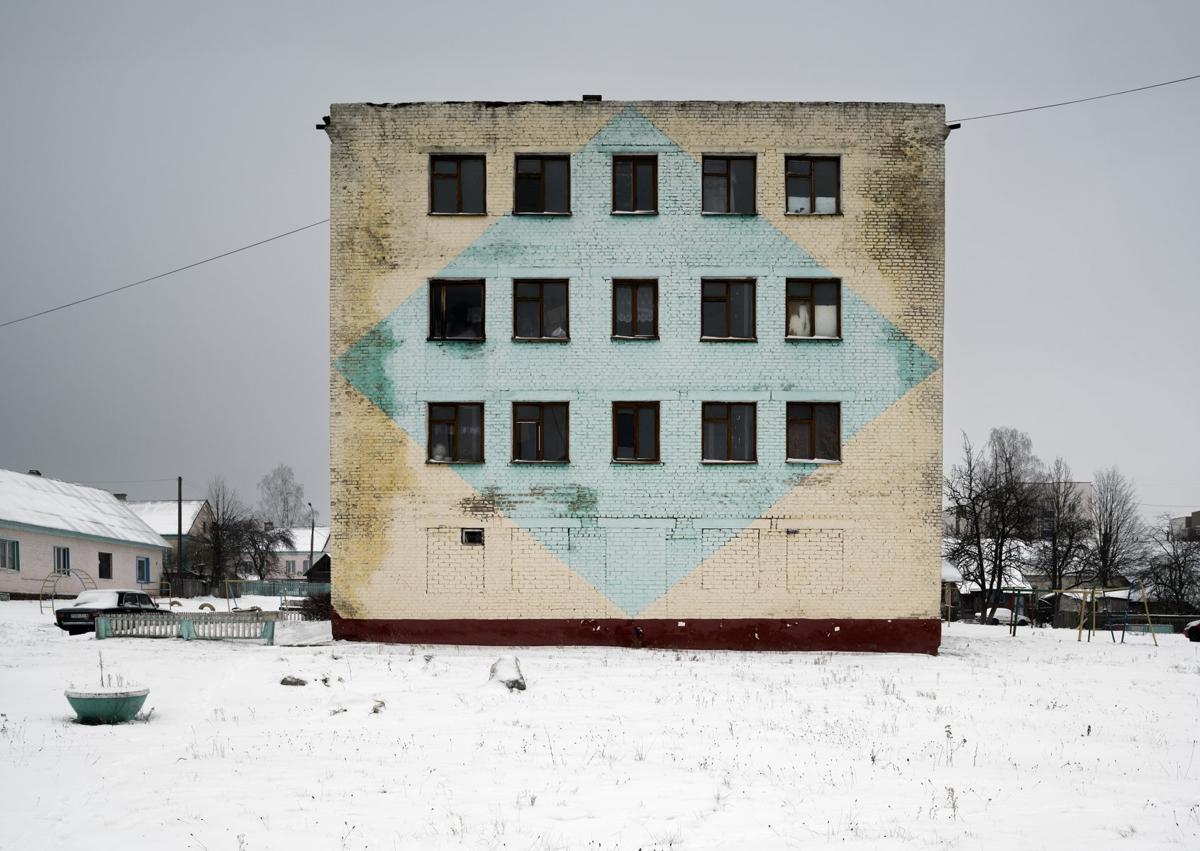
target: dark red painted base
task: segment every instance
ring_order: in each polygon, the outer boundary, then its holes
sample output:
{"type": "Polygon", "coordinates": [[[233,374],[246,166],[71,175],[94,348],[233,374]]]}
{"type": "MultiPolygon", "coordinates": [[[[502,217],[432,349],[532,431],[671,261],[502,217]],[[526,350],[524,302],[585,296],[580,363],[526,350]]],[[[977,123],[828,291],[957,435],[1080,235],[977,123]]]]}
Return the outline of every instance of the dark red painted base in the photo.
{"type": "Polygon", "coordinates": [[[402,643],[508,646],[586,645],[680,649],[773,650],[900,652],[936,654],[940,643],[940,619],[710,619],[690,620],[556,619],[458,619],[432,620],[343,618],[333,613],[333,633],[334,639],[402,643]]]}

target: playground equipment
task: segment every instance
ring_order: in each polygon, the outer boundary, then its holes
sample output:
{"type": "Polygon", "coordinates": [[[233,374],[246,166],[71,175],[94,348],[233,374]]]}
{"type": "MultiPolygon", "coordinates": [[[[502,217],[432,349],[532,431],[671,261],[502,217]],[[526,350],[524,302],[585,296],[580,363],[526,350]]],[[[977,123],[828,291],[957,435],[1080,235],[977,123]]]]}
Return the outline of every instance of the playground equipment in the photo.
{"type": "MultiPolygon", "coordinates": [[[[1055,589],[1046,593],[1046,595],[1060,594],[1080,601],[1079,614],[1077,629],[1077,642],[1082,642],[1086,625],[1087,631],[1087,639],[1089,643],[1097,631],[1096,627],[1098,616],[1098,602],[1102,601],[1104,605],[1103,611],[1106,615],[1110,614],[1108,603],[1110,599],[1124,599],[1126,603],[1123,614],[1121,644],[1125,643],[1125,634],[1129,632],[1130,620],[1129,615],[1132,602],[1130,592],[1134,589],[1130,588],[1089,588],[1055,589]],[[1110,597],[1110,595],[1123,595],[1119,597],[1110,597]]],[[[1144,585],[1138,582],[1146,627],[1157,647],[1158,643],[1144,585]]],[[[1112,617],[1106,617],[1106,624],[1113,642],[1117,644],[1112,617]]]]}
{"type": "Polygon", "coordinates": [[[58,588],[61,581],[73,578],[81,584],[80,591],[97,590],[97,585],[94,579],[86,572],[72,567],[68,572],[59,572],[55,571],[46,576],[41,585],[39,596],[39,613],[44,613],[45,602],[49,599],[51,606],[51,613],[55,613],[55,604],[58,594],[58,588]]]}

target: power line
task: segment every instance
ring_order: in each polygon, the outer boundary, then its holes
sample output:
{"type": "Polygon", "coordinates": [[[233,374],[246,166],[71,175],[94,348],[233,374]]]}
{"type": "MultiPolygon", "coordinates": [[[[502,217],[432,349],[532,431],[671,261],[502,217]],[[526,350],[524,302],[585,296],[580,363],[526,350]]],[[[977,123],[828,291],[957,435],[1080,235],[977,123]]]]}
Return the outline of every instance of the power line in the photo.
{"type": "Polygon", "coordinates": [[[1185,77],[1134,88],[1066,101],[994,113],[954,119],[950,119],[949,123],[957,123],[1016,114],[1059,107],[1123,95],[1175,84],[1193,80],[1200,79],[1200,74],[1185,77]]]}
{"type": "Polygon", "coordinates": [[[68,308],[135,287],[253,248],[312,228],[330,222],[328,218],[248,244],[165,272],[67,303],[0,323],[0,328],[2,328],[68,308]]]}

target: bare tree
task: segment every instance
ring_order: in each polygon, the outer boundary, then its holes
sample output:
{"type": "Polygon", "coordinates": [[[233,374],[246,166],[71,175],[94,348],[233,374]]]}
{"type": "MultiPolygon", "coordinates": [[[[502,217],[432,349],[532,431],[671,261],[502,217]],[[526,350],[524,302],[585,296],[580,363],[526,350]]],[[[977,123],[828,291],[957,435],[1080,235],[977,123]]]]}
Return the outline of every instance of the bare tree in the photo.
{"type": "Polygon", "coordinates": [[[945,556],[960,569],[965,579],[974,583],[983,593],[984,619],[991,619],[999,602],[999,591],[1012,581],[1022,562],[1021,545],[1030,540],[1036,516],[1036,483],[1040,465],[1033,453],[1031,440],[1025,433],[1009,428],[995,428],[991,432],[985,449],[977,452],[965,434],[963,438],[963,462],[953,467],[945,482],[946,497],[958,520],[955,531],[947,541],[945,556]]]}
{"type": "Polygon", "coordinates": [[[269,521],[253,521],[246,535],[246,560],[252,572],[261,580],[268,578],[276,566],[276,551],[282,548],[292,548],[295,542],[291,529],[284,527],[276,527],[269,521]]]}
{"type": "Polygon", "coordinates": [[[289,528],[302,525],[309,520],[305,507],[304,489],[295,479],[294,472],[290,466],[281,464],[261,479],[258,485],[260,497],[258,514],[263,518],[278,527],[289,528]]]}
{"type": "Polygon", "coordinates": [[[1100,471],[1095,475],[1091,508],[1091,536],[1088,564],[1093,582],[1099,587],[1109,587],[1143,565],[1145,551],[1143,525],[1137,510],[1136,494],[1132,484],[1116,467],[1100,471]]]}
{"type": "Polygon", "coordinates": [[[207,576],[212,592],[223,593],[225,579],[237,578],[237,569],[246,559],[248,536],[254,525],[249,513],[236,492],[228,486],[221,476],[210,480],[207,497],[214,517],[203,540],[208,564],[207,576]]]}
{"type": "MultiPolygon", "coordinates": [[[[1077,584],[1082,570],[1091,528],[1089,508],[1072,476],[1071,467],[1061,458],[1057,458],[1046,471],[1038,489],[1038,516],[1035,542],[1033,546],[1033,566],[1046,576],[1053,589],[1069,588],[1077,584]]],[[[1053,611],[1056,616],[1060,611],[1062,595],[1055,593],[1053,600],[1053,611]]]]}
{"type": "Polygon", "coordinates": [[[1163,515],[1158,524],[1150,529],[1147,536],[1151,548],[1146,567],[1137,577],[1152,585],[1159,600],[1166,603],[1175,614],[1187,613],[1200,603],[1200,540],[1187,537],[1174,527],[1169,516],[1163,515]]]}

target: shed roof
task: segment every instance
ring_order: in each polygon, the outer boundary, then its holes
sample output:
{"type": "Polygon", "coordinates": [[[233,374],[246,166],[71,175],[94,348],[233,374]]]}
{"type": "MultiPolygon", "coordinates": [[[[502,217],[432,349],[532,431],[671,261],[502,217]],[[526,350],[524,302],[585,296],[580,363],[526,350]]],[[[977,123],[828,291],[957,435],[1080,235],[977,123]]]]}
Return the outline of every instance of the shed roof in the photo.
{"type": "Polygon", "coordinates": [[[115,541],[140,544],[157,548],[168,548],[168,543],[123,502],[107,491],[37,475],[24,474],[8,470],[0,470],[0,523],[4,523],[115,541]]]}

